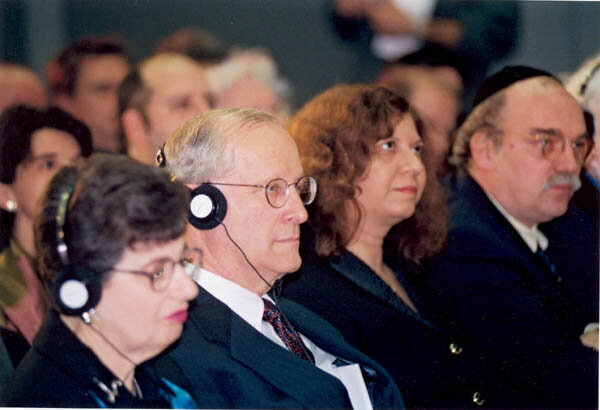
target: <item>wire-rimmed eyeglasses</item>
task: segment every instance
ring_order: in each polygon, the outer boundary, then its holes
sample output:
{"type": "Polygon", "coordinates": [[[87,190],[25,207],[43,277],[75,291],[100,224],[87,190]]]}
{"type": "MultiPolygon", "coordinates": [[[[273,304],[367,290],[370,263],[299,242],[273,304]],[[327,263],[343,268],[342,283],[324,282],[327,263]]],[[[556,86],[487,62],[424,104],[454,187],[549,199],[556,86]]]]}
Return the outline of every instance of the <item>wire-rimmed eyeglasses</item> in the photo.
{"type": "Polygon", "coordinates": [[[115,269],[111,269],[107,271],[118,273],[127,273],[146,276],[150,279],[153,290],[157,292],[162,292],[168,288],[174,274],[176,265],[179,265],[183,268],[190,264],[197,266],[201,265],[202,254],[200,249],[196,248],[191,248],[185,247],[182,256],[178,261],[168,258],[162,258],[150,263],[148,270],[137,270],[115,269]]]}
{"type": "Polygon", "coordinates": [[[316,195],[317,189],[317,184],[315,178],[308,176],[302,176],[295,183],[288,184],[286,180],[282,178],[276,178],[270,181],[266,185],[258,184],[243,184],[225,183],[207,182],[213,185],[248,187],[262,188],[265,189],[265,195],[268,203],[274,208],[281,208],[287,203],[289,196],[289,186],[294,185],[301,200],[304,205],[308,205],[312,203],[316,195]]]}
{"type": "MultiPolygon", "coordinates": [[[[528,141],[535,143],[538,147],[543,158],[550,160],[556,159],[566,148],[567,142],[565,137],[554,133],[539,132],[527,138],[528,141]]],[[[569,142],[569,145],[572,149],[575,160],[579,165],[583,165],[586,159],[593,147],[593,139],[586,135],[585,135],[569,142]]]]}

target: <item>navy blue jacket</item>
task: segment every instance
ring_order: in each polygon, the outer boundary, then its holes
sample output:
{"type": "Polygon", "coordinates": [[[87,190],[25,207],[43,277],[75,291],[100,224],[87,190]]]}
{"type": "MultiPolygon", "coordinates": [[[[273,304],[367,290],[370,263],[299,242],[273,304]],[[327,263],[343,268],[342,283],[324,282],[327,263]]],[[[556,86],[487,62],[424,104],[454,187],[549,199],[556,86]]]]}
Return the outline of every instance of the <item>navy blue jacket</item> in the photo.
{"type": "Polygon", "coordinates": [[[431,306],[437,306],[438,319],[472,341],[497,378],[495,384],[505,399],[507,407],[545,408],[597,408],[598,354],[580,343],[579,337],[587,323],[598,321],[598,304],[597,241],[592,237],[590,224],[583,214],[571,209],[562,217],[539,227],[550,238],[546,254],[555,266],[555,273],[544,258],[533,253],[516,231],[490,201],[477,183],[469,175],[462,178],[454,176],[449,180],[449,208],[450,216],[448,246],[428,278],[431,291],[431,306]]]}
{"type": "MultiPolygon", "coordinates": [[[[476,401],[488,405],[493,403],[479,364],[469,351],[468,347],[413,311],[365,264],[352,253],[346,252],[339,257],[319,259],[310,242],[302,254],[303,265],[298,272],[285,278],[283,295],[309,308],[333,324],[351,344],[383,365],[399,386],[408,408],[452,408],[479,407],[473,400],[476,393],[476,401]]],[[[397,259],[388,261],[414,303],[419,307],[419,296],[414,282],[418,277],[407,274],[408,266],[397,259]]]]}
{"type": "MultiPolygon", "coordinates": [[[[312,364],[299,358],[262,335],[225,305],[202,288],[200,288],[181,339],[175,347],[158,361],[170,360],[176,362],[192,387],[192,393],[201,408],[350,408],[350,402],[344,386],[339,380],[322,371],[312,364]]],[[[333,326],[306,309],[284,298],[280,298],[280,307],[295,328],[322,349],[346,361],[360,364],[375,407],[392,408],[404,408],[400,392],[388,374],[376,363],[349,345],[333,326]]]]}

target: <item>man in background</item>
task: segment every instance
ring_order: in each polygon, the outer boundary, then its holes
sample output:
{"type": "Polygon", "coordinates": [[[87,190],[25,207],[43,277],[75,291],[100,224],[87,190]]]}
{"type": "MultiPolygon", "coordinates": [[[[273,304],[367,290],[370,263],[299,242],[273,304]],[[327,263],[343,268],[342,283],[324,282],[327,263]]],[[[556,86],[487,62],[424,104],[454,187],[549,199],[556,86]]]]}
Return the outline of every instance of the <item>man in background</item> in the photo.
{"type": "Polygon", "coordinates": [[[90,37],[75,42],[60,52],[57,57],[48,63],[46,71],[47,79],[52,92],[53,103],[67,111],[85,123],[90,129],[92,133],[94,151],[117,152],[122,151],[122,143],[119,137],[118,116],[117,89],[130,68],[130,60],[124,47],[117,39],[110,37],[90,37]]]}
{"type": "Polygon", "coordinates": [[[191,118],[212,108],[212,98],[203,67],[192,59],[182,54],[165,53],[155,55],[139,63],[129,72],[118,90],[119,112],[124,140],[128,156],[144,163],[154,164],[157,150],[178,127],[191,118]]]}

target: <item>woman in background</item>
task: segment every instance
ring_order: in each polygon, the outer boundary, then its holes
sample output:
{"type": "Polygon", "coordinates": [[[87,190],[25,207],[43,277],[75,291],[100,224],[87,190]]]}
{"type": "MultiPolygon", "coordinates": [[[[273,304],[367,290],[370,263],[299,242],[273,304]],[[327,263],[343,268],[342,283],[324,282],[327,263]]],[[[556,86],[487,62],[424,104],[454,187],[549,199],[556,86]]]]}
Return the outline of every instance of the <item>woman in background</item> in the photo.
{"type": "Polygon", "coordinates": [[[426,259],[436,255],[445,243],[445,207],[433,172],[426,172],[425,152],[417,120],[404,99],[378,85],[334,86],[307,103],[292,119],[288,129],[298,145],[305,173],[314,176],[320,189],[310,212],[309,228],[302,238],[302,268],[284,286],[283,295],[304,305],[335,325],[349,341],[388,370],[399,386],[408,408],[439,407],[475,407],[485,403],[485,398],[478,364],[468,358],[466,348],[434,325],[421,312],[418,281],[426,259]]]}
{"type": "Polygon", "coordinates": [[[197,295],[197,287],[183,270],[182,263],[187,258],[183,236],[187,222],[188,192],[186,187],[170,178],[163,170],[142,164],[120,155],[96,155],[76,167],[64,167],[52,180],[38,214],[35,226],[35,240],[43,280],[53,296],[53,303],[31,348],[0,396],[0,406],[51,407],[115,407],[120,408],[197,407],[183,388],[164,378],[159,377],[143,363],[163,351],[180,336],[187,316],[188,302],[197,295]]]}
{"type": "Polygon", "coordinates": [[[0,377],[10,375],[28,349],[41,324],[48,303],[42,291],[38,276],[30,267],[36,268],[33,227],[36,204],[47,184],[60,167],[70,164],[76,159],[89,156],[92,150],[91,135],[87,126],[56,106],[44,110],[23,106],[16,106],[5,111],[0,119],[0,250],[0,334],[10,360],[2,361],[0,377]]]}

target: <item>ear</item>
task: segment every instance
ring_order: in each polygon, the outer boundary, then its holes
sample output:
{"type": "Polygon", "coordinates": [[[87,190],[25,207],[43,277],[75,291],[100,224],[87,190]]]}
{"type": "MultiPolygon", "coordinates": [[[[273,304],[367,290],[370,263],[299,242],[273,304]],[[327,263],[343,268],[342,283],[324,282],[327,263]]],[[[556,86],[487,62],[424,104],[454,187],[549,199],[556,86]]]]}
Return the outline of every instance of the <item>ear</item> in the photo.
{"type": "Polygon", "coordinates": [[[16,197],[12,188],[11,185],[0,183],[0,208],[8,212],[14,212],[14,210],[8,209],[7,205],[8,201],[14,201],[16,204],[16,197]]]}
{"type": "Polygon", "coordinates": [[[471,154],[471,160],[474,167],[481,169],[488,170],[493,167],[493,157],[496,152],[496,148],[493,140],[486,135],[484,131],[477,131],[471,138],[469,145],[471,154]]]}
{"type": "Polygon", "coordinates": [[[141,162],[154,164],[155,153],[152,148],[146,131],[147,127],[140,112],[136,109],[130,108],[123,113],[121,118],[128,156],[141,162]]]}
{"type": "Polygon", "coordinates": [[[53,96],[53,104],[58,106],[62,108],[62,109],[71,113],[75,112],[76,108],[76,105],[71,97],[65,94],[57,94],[53,96]]]}

